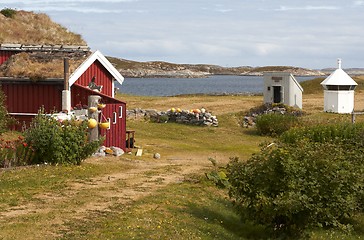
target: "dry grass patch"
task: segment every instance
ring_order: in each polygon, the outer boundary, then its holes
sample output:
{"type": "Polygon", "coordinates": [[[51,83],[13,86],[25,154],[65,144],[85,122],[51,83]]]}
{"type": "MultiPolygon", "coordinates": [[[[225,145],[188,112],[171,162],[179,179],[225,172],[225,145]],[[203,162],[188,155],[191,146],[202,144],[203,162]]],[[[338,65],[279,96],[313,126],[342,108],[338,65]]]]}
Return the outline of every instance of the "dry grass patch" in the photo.
{"type": "Polygon", "coordinates": [[[228,113],[232,113],[242,111],[246,111],[255,106],[262,104],[262,96],[220,96],[198,95],[177,96],[171,97],[159,97],[137,96],[121,94],[117,94],[117,98],[127,102],[128,109],[140,108],[145,109],[155,109],[161,111],[165,111],[172,108],[179,108],[188,110],[203,107],[214,114],[219,115],[228,113]]]}
{"type": "Polygon", "coordinates": [[[31,45],[45,44],[50,45],[62,44],[67,45],[87,45],[80,35],[70,32],[64,27],[52,21],[48,15],[41,13],[37,14],[33,12],[21,11],[16,11],[15,15],[11,18],[0,14],[0,43],[17,43],[31,45]]]}

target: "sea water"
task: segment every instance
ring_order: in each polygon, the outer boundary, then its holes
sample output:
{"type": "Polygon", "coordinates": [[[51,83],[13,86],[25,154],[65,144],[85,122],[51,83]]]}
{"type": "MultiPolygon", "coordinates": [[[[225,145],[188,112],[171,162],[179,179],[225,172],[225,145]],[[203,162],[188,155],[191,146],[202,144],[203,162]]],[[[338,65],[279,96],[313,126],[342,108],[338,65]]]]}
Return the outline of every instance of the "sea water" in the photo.
{"type": "MultiPolygon", "coordinates": [[[[125,78],[125,79],[122,85],[116,83],[115,87],[119,88],[119,92],[127,94],[145,96],[174,96],[186,94],[258,94],[263,92],[263,86],[264,84],[262,76],[249,76],[216,75],[206,78],[125,78]]],[[[295,77],[298,82],[312,79],[315,77],[295,77]]]]}

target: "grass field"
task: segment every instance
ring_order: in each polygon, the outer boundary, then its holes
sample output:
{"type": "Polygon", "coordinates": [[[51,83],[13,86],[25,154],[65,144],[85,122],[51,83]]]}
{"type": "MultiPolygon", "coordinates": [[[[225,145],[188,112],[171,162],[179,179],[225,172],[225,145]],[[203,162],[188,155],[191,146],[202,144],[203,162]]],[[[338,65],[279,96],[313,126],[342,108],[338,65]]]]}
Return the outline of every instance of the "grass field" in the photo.
{"type": "MultiPolygon", "coordinates": [[[[257,135],[254,129],[242,128],[239,124],[244,112],[262,103],[262,96],[217,96],[145,97],[122,95],[120,98],[126,101],[129,109],[135,108],[165,110],[175,107],[187,109],[204,107],[218,117],[219,127],[199,127],[168,123],[153,123],[142,120],[128,119],[127,128],[135,130],[136,144],[143,149],[143,157],[136,157],[135,152],[118,157],[92,158],[88,159],[80,166],[37,166],[8,170],[0,170],[0,239],[267,239],[271,235],[261,227],[241,222],[239,216],[235,213],[226,191],[215,187],[203,175],[214,168],[207,158],[215,158],[220,166],[226,164],[230,157],[237,156],[242,159],[246,159],[259,150],[259,143],[272,139],[257,135]],[[155,160],[152,155],[157,152],[161,154],[161,159],[155,160]]],[[[350,121],[350,115],[343,115],[322,113],[323,103],[323,94],[312,93],[304,96],[304,110],[308,113],[307,120],[318,122],[337,121],[350,121]]],[[[359,216],[355,226],[355,231],[349,234],[327,230],[316,231],[312,233],[313,239],[362,239],[364,235],[364,217],[359,216]]],[[[360,109],[364,109],[364,97],[357,94],[356,106],[360,109]]],[[[358,121],[363,121],[362,117],[358,116],[358,121]]]]}

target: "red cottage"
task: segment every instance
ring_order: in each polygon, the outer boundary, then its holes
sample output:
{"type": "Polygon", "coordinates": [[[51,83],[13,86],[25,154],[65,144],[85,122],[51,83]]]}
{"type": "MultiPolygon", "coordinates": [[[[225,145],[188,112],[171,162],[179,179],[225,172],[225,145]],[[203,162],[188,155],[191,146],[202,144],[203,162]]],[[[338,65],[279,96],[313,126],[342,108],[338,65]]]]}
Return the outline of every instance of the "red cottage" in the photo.
{"type": "Polygon", "coordinates": [[[125,150],[126,134],[126,103],[114,98],[114,81],[118,81],[122,85],[124,78],[103,55],[100,51],[89,52],[88,48],[73,46],[25,46],[18,44],[4,45],[3,43],[0,47],[0,81],[1,87],[6,96],[6,104],[8,112],[21,123],[14,127],[18,130],[27,125],[42,106],[46,112],[58,112],[71,107],[88,105],[88,96],[93,95],[101,96],[101,101],[107,105],[102,111],[102,115],[110,122],[110,128],[106,130],[102,129],[100,134],[106,136],[105,146],[112,146],[119,147],[125,150]],[[65,58],[70,60],[64,62],[65,58]],[[63,62],[67,63],[65,67],[63,62]]]}

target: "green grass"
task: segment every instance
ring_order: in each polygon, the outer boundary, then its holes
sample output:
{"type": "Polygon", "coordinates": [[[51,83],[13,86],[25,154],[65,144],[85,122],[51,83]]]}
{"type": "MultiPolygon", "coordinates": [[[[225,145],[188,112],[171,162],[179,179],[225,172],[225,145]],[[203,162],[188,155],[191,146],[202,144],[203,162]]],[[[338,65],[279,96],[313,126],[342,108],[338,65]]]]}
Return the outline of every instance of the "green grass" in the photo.
{"type": "Polygon", "coordinates": [[[183,183],[170,185],[162,190],[150,196],[136,202],[129,206],[117,205],[112,209],[112,213],[96,212],[89,220],[83,221],[72,221],[68,222],[68,228],[62,239],[172,239],[246,239],[253,234],[255,236],[264,236],[262,228],[245,225],[240,223],[240,218],[233,210],[232,204],[226,197],[226,192],[223,190],[218,190],[208,182],[203,180],[198,183],[183,182],[183,183]]]}
{"type": "MultiPolygon", "coordinates": [[[[323,93],[323,89],[320,83],[324,80],[325,80],[325,77],[321,77],[310,80],[301,82],[300,84],[304,90],[304,94],[314,94],[323,93]]],[[[363,76],[355,76],[357,77],[353,77],[353,80],[357,82],[358,86],[357,85],[356,91],[360,91],[364,90],[364,80],[363,76]]]]}
{"type": "Polygon", "coordinates": [[[249,158],[253,153],[257,152],[259,143],[269,138],[258,136],[254,134],[256,130],[248,129],[243,129],[239,124],[239,120],[235,114],[225,114],[217,116],[219,121],[219,127],[204,127],[184,125],[175,123],[152,123],[150,122],[130,120],[127,124],[129,129],[137,129],[135,135],[136,145],[146,148],[149,153],[150,158],[154,152],[158,152],[165,156],[171,156],[177,153],[180,154],[198,155],[214,157],[216,154],[223,155],[227,158],[237,156],[243,159],[249,158]]]}
{"type": "Polygon", "coordinates": [[[80,166],[52,166],[46,165],[21,168],[14,170],[0,171],[0,210],[5,211],[10,206],[16,206],[42,200],[34,198],[38,194],[43,194],[49,192],[62,194],[62,192],[69,182],[88,181],[90,178],[102,175],[106,173],[110,173],[127,169],[128,165],[115,165],[110,170],[110,166],[90,164],[85,163],[80,166]]]}
{"type": "MultiPolygon", "coordinates": [[[[128,186],[123,179],[117,179],[112,187],[106,184],[93,188],[97,177],[106,178],[114,173],[131,170],[131,164],[138,168],[138,161],[152,164],[167,161],[173,162],[174,158],[195,160],[208,162],[208,156],[217,159],[220,165],[227,162],[229,158],[235,156],[246,160],[259,150],[259,143],[273,139],[259,136],[254,129],[244,129],[239,124],[244,114],[242,112],[249,109],[248,105],[244,107],[233,107],[228,111],[221,106],[215,109],[219,122],[219,127],[200,127],[169,123],[154,123],[141,120],[127,120],[128,129],[135,129],[136,145],[143,147],[143,156],[125,155],[119,159],[108,160],[107,158],[98,162],[85,162],[78,166],[46,166],[22,168],[0,172],[0,239],[266,239],[271,236],[261,227],[240,221],[240,217],[236,214],[226,191],[215,187],[204,179],[204,171],[186,177],[178,183],[169,184],[160,188],[151,195],[124,204],[118,197],[109,197],[107,193],[116,192],[128,186]],[[82,208],[86,209],[89,203],[99,203],[109,202],[109,208],[101,210],[92,210],[80,215],[75,214],[82,208]],[[15,209],[26,212],[6,218],[1,215],[15,209]],[[160,152],[162,158],[158,160],[153,159],[153,153],[160,152]],[[75,188],[77,184],[89,186],[86,188],[75,188]],[[30,211],[27,209],[37,209],[37,211],[30,211]]],[[[353,232],[348,234],[339,231],[323,230],[312,231],[313,239],[362,239],[364,235],[364,216],[357,214],[353,232]]],[[[151,169],[141,173],[146,182],[160,185],[164,182],[161,174],[181,171],[184,165],[176,164],[151,169]]],[[[342,121],[350,121],[350,115],[329,114],[319,112],[304,117],[305,121],[312,124],[342,121]]],[[[159,102],[158,98],[142,98],[140,104],[149,104],[150,100],[159,102]]],[[[250,101],[249,97],[238,97],[243,101],[250,101]]],[[[177,98],[177,104],[184,102],[184,98],[177,98]]],[[[229,97],[218,99],[229,103],[229,97]]],[[[143,191],[143,188],[137,185],[135,191],[143,191]]],[[[199,96],[198,99],[204,106],[203,97],[199,96]]],[[[166,105],[165,109],[171,107],[166,105]]]]}

